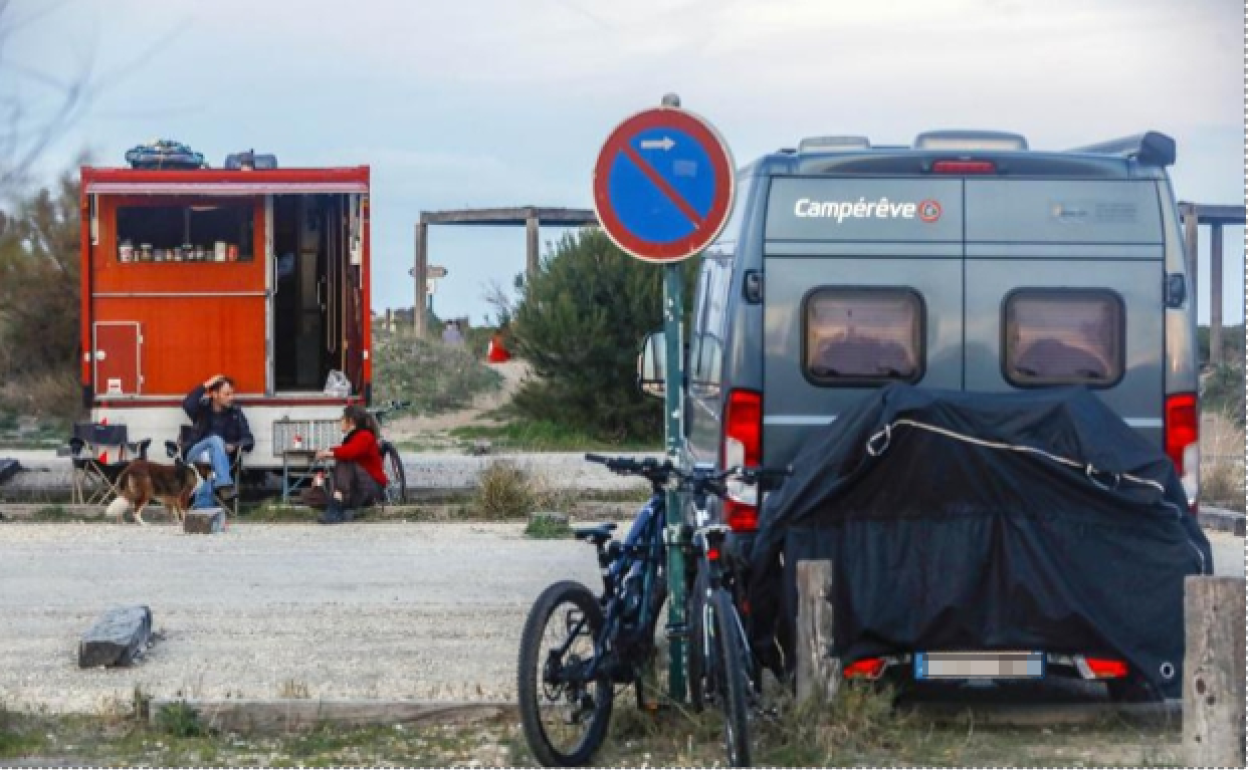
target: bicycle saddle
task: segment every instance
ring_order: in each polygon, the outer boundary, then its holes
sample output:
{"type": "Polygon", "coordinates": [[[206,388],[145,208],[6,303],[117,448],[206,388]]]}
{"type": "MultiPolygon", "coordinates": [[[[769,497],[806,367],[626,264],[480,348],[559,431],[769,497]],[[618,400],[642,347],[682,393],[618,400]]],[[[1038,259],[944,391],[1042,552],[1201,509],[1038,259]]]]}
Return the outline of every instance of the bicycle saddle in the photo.
{"type": "Polygon", "coordinates": [[[596,545],[600,545],[605,542],[611,539],[612,533],[619,525],[613,522],[609,522],[591,526],[573,528],[573,533],[576,539],[589,541],[596,545]]]}

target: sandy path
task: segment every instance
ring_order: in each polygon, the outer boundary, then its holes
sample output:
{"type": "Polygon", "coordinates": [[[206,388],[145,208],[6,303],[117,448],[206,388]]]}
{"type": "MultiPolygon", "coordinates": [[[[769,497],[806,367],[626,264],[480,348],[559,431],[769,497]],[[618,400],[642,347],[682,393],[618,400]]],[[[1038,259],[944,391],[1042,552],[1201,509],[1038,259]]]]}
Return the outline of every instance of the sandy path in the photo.
{"type": "Polygon", "coordinates": [[[504,405],[509,402],[525,377],[529,374],[529,366],[525,361],[514,360],[506,363],[489,365],[504,378],[499,389],[479,395],[469,408],[437,415],[425,415],[405,416],[386,423],[385,428],[386,436],[394,441],[421,441],[436,444],[446,441],[450,430],[475,423],[485,414],[504,405]]]}

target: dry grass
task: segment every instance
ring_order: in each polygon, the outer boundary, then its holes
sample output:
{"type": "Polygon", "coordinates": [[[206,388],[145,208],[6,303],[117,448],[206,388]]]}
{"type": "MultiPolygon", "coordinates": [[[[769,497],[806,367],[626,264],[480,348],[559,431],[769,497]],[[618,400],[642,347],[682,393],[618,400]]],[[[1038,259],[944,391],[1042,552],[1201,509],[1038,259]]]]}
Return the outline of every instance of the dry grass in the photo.
{"type": "Polygon", "coordinates": [[[563,511],[570,505],[571,501],[567,493],[555,488],[543,477],[532,475],[508,461],[491,462],[480,474],[469,508],[472,513],[485,519],[500,520],[524,518],[534,511],[543,510],[563,511]]]}
{"type": "Polygon", "coordinates": [[[74,372],[54,374],[43,374],[17,378],[0,383],[0,409],[19,414],[53,418],[70,421],[80,413],[82,394],[80,382],[74,372]]]}
{"type": "Polygon", "coordinates": [[[1219,413],[1205,415],[1202,425],[1201,438],[1201,498],[1207,502],[1242,512],[1245,510],[1245,430],[1227,415],[1219,413]]]}
{"type": "Polygon", "coordinates": [[[278,694],[281,699],[293,699],[306,700],[311,698],[309,686],[304,682],[293,679],[288,679],[281,683],[278,694]]]}

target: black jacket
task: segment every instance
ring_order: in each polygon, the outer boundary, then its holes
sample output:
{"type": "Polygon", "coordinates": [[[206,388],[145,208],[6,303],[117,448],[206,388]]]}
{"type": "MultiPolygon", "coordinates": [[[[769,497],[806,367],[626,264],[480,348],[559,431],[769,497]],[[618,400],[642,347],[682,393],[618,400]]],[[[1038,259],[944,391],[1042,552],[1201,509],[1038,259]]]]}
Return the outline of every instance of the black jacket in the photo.
{"type": "Polygon", "coordinates": [[[184,400],[183,409],[193,423],[191,446],[209,435],[219,435],[225,443],[235,445],[246,451],[250,451],[254,445],[254,438],[251,433],[247,421],[240,407],[232,406],[223,412],[214,413],[205,388],[201,385],[192,390],[184,400]]]}

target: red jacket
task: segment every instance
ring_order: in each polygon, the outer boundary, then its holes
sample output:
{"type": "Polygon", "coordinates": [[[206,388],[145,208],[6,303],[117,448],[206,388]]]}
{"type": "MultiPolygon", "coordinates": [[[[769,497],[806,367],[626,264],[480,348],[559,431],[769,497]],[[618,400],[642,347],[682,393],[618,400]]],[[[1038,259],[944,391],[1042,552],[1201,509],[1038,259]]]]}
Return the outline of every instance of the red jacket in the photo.
{"type": "Polygon", "coordinates": [[[357,429],[348,433],[342,444],[332,450],[335,460],[353,462],[358,464],[376,481],[384,487],[387,483],[387,478],[384,471],[379,444],[374,434],[366,429],[357,429]]]}

